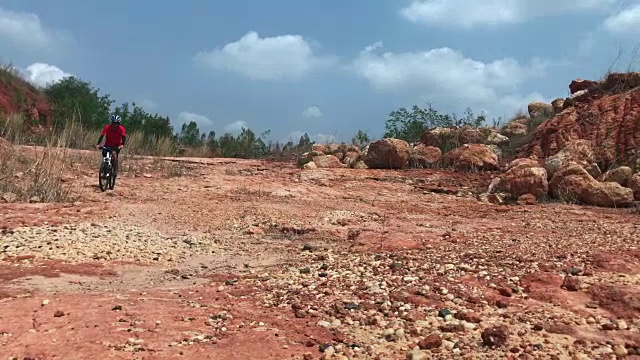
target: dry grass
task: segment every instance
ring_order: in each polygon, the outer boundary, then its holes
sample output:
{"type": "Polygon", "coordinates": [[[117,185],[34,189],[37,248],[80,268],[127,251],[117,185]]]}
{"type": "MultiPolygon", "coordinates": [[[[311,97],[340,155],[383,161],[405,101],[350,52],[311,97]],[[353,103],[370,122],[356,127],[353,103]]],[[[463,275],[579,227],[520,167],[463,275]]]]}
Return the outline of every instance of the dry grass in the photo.
{"type": "Polygon", "coordinates": [[[65,180],[71,167],[66,148],[66,138],[60,137],[50,140],[42,150],[37,151],[32,154],[27,154],[16,151],[10,144],[4,141],[0,146],[0,167],[2,171],[0,175],[0,192],[2,196],[3,202],[67,202],[76,200],[70,185],[66,184],[65,180]]]}

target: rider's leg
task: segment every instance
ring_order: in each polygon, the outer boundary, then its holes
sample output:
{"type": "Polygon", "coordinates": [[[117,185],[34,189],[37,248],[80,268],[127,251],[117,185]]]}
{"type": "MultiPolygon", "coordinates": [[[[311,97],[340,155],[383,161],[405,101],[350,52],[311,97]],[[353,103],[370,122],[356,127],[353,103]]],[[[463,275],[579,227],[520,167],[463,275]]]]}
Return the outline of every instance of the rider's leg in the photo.
{"type": "Polygon", "coordinates": [[[114,149],[113,151],[112,149],[113,166],[114,170],[114,174],[117,174],[118,170],[118,151],[114,149]]]}

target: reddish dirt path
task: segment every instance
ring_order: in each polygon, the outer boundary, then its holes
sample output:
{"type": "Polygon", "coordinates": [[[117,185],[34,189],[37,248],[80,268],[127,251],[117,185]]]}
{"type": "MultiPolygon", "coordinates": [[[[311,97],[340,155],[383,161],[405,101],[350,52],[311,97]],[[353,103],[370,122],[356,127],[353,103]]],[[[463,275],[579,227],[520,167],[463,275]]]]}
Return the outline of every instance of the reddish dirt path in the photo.
{"type": "Polygon", "coordinates": [[[592,208],[552,204],[525,206],[500,206],[478,202],[471,194],[487,187],[493,175],[488,173],[467,174],[438,171],[322,170],[303,171],[284,164],[244,160],[185,159],[129,160],[141,169],[122,174],[114,192],[100,194],[89,169],[80,169],[72,181],[83,190],[80,201],[71,205],[0,205],[3,257],[0,268],[0,353],[20,359],[177,359],[241,359],[245,358],[282,359],[322,358],[319,345],[330,344],[337,353],[331,358],[400,359],[421,340],[434,333],[445,342],[435,349],[427,350],[432,358],[451,358],[455,352],[462,358],[570,358],[577,353],[597,358],[613,352],[631,357],[640,345],[640,302],[637,252],[640,216],[629,210],[592,208]],[[496,324],[506,324],[510,330],[508,344],[494,349],[482,345],[481,330],[496,324]],[[482,319],[475,327],[437,318],[443,307],[457,314],[472,309],[482,319]],[[575,267],[576,291],[567,290],[564,278],[575,267]],[[170,166],[181,166],[186,176],[168,176],[170,166]]]}

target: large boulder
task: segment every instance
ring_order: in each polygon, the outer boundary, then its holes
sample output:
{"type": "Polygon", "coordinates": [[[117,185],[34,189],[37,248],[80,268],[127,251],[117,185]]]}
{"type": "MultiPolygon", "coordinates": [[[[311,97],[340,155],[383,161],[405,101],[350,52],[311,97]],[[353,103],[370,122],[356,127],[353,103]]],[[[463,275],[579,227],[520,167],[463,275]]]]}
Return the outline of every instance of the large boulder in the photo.
{"type": "Polygon", "coordinates": [[[577,140],[567,144],[565,147],[555,154],[545,159],[544,167],[550,178],[561,168],[571,162],[576,163],[586,169],[590,169],[589,173],[594,177],[600,176],[599,169],[595,164],[596,158],[591,143],[587,140],[577,140]]]}
{"type": "Polygon", "coordinates": [[[381,169],[400,169],[405,167],[408,165],[410,157],[410,148],[408,143],[404,140],[392,138],[387,138],[381,140],[375,141],[369,144],[367,152],[363,159],[368,168],[381,169]]]}
{"type": "Polygon", "coordinates": [[[633,203],[634,199],[633,191],[614,182],[599,182],[586,171],[583,167],[576,163],[570,163],[557,170],[548,185],[553,196],[564,201],[580,203],[604,207],[625,207],[629,206],[633,203]]]}
{"type": "Polygon", "coordinates": [[[640,201],[640,173],[636,173],[636,174],[632,176],[629,182],[629,186],[633,192],[634,197],[636,201],[640,201]]]}
{"type": "Polygon", "coordinates": [[[507,165],[506,169],[507,171],[516,168],[526,168],[541,167],[540,161],[535,158],[519,158],[512,161],[507,165]]]}
{"type": "Polygon", "coordinates": [[[528,112],[531,119],[540,118],[545,118],[543,117],[549,118],[554,117],[555,113],[553,106],[549,104],[542,102],[533,102],[528,105],[528,112]]]}
{"type": "Polygon", "coordinates": [[[480,129],[467,126],[461,127],[441,127],[425,130],[421,137],[421,142],[426,145],[436,147],[442,149],[452,149],[465,144],[474,143],[484,143],[486,136],[480,129]]]}
{"type": "Polygon", "coordinates": [[[332,155],[319,155],[321,156],[316,156],[312,158],[312,162],[315,163],[316,167],[319,168],[338,168],[342,167],[342,163],[340,161],[336,156],[332,155]]]}
{"type": "Polygon", "coordinates": [[[523,195],[530,194],[538,198],[544,197],[548,194],[549,188],[547,173],[543,167],[526,166],[534,164],[521,163],[520,165],[513,166],[504,174],[500,177],[501,179],[499,187],[509,193],[512,197],[517,198],[523,195]]]}
{"type": "Polygon", "coordinates": [[[360,152],[348,151],[349,152],[345,153],[342,159],[342,163],[345,164],[350,167],[353,168],[354,166],[360,158],[360,152]]]}
{"type": "Polygon", "coordinates": [[[598,85],[598,82],[596,81],[580,79],[576,79],[571,82],[569,86],[570,91],[571,95],[581,91],[590,89],[591,88],[598,85]]]}
{"type": "Polygon", "coordinates": [[[509,144],[510,140],[508,136],[503,135],[496,131],[492,129],[490,129],[486,138],[483,142],[488,145],[505,146],[509,144]]]}
{"type": "Polygon", "coordinates": [[[554,113],[557,114],[563,111],[564,109],[564,105],[565,99],[563,98],[557,98],[553,100],[551,104],[554,110],[554,113]]]}
{"type": "Polygon", "coordinates": [[[499,168],[498,157],[489,146],[481,144],[466,144],[445,154],[442,159],[445,166],[452,166],[460,170],[496,170],[499,168]]]}
{"type": "Polygon", "coordinates": [[[428,146],[421,143],[414,147],[411,152],[410,162],[413,167],[428,167],[439,162],[442,157],[442,152],[439,148],[432,146],[428,146]]]}
{"type": "Polygon", "coordinates": [[[625,166],[621,166],[607,171],[607,172],[602,175],[601,181],[606,182],[614,182],[618,183],[623,186],[627,187],[630,180],[633,174],[633,170],[629,167],[625,166]]]}
{"type": "Polygon", "coordinates": [[[522,118],[515,119],[511,121],[506,124],[500,129],[500,133],[505,136],[509,138],[517,137],[521,137],[527,135],[528,131],[529,118],[521,117],[522,118]]]}

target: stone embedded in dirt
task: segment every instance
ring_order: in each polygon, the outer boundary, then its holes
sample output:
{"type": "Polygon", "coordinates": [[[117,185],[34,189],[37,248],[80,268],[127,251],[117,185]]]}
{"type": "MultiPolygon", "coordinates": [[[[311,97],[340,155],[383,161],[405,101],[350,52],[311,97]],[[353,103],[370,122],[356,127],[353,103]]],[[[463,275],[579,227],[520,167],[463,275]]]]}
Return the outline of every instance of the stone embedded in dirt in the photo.
{"type": "Polygon", "coordinates": [[[408,143],[403,140],[391,138],[384,139],[372,142],[369,146],[366,154],[363,160],[368,168],[377,169],[401,169],[405,167],[409,164],[410,156],[410,148],[408,143]]]}
{"type": "Polygon", "coordinates": [[[120,311],[122,310],[122,306],[120,305],[115,305],[112,309],[112,311],[120,311]]]}
{"type": "Polygon", "coordinates": [[[440,326],[438,329],[444,333],[454,333],[461,332],[465,331],[465,328],[463,324],[459,323],[448,323],[440,326]]]}
{"type": "Polygon", "coordinates": [[[580,290],[580,280],[578,277],[570,275],[566,275],[564,278],[563,282],[562,287],[569,291],[576,291],[580,290]]]}
{"type": "Polygon", "coordinates": [[[433,333],[422,339],[418,342],[418,346],[420,349],[427,350],[438,348],[441,346],[443,342],[441,337],[437,334],[433,333]]]}
{"type": "Polygon", "coordinates": [[[55,311],[53,316],[56,317],[62,317],[66,314],[62,311],[60,310],[56,310],[58,311],[55,311]]]}
{"type": "Polygon", "coordinates": [[[408,352],[405,359],[408,360],[427,360],[431,358],[427,353],[418,349],[415,349],[408,352]]]}
{"type": "Polygon", "coordinates": [[[440,309],[438,313],[438,317],[443,318],[444,318],[449,315],[451,315],[451,311],[450,310],[445,308],[446,309],[440,309]]]}
{"type": "Polygon", "coordinates": [[[511,289],[506,287],[499,287],[498,290],[499,294],[505,297],[512,297],[513,295],[513,293],[511,289]]]}
{"type": "Polygon", "coordinates": [[[302,165],[302,168],[306,170],[311,170],[316,169],[319,167],[314,163],[316,162],[311,161],[302,165]]]}
{"type": "Polygon", "coordinates": [[[499,347],[503,346],[507,343],[509,336],[509,331],[506,325],[501,325],[499,326],[489,327],[484,329],[481,334],[481,338],[485,346],[494,347],[499,347]]]}
{"type": "Polygon", "coordinates": [[[537,202],[537,198],[535,195],[531,194],[524,194],[520,196],[519,196],[516,201],[518,205],[535,205],[537,202]]]}
{"type": "Polygon", "coordinates": [[[497,299],[499,300],[496,300],[496,307],[497,307],[501,309],[507,308],[509,305],[509,303],[505,300],[501,299],[497,299]]]}
{"type": "Polygon", "coordinates": [[[316,167],[319,168],[340,168],[342,167],[342,163],[340,161],[336,156],[332,155],[322,155],[320,156],[315,156],[312,158],[312,162],[315,163],[316,167]]]}
{"type": "Polygon", "coordinates": [[[482,320],[481,317],[478,313],[471,311],[464,311],[462,312],[458,312],[455,314],[455,318],[461,320],[471,323],[479,324],[482,320]]]}
{"type": "Polygon", "coordinates": [[[621,186],[620,184],[612,182],[601,183],[596,180],[581,166],[575,163],[570,163],[557,171],[549,183],[549,187],[553,196],[561,200],[571,202],[578,202],[590,205],[606,207],[626,207],[632,205],[634,200],[632,190],[621,186]]]}
{"type": "Polygon", "coordinates": [[[609,170],[602,175],[600,179],[603,182],[616,182],[622,186],[627,187],[631,178],[633,175],[633,171],[630,167],[626,166],[621,166],[616,168],[609,170]]]}
{"type": "Polygon", "coordinates": [[[496,170],[499,168],[498,157],[489,146],[481,144],[467,144],[452,150],[444,155],[442,160],[445,166],[451,166],[459,170],[488,170],[486,171],[496,170]]]}
{"type": "Polygon", "coordinates": [[[315,247],[313,245],[309,244],[304,244],[302,250],[303,251],[311,252],[315,251],[315,247]]]}

